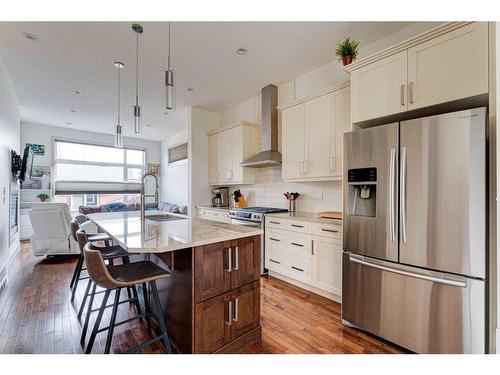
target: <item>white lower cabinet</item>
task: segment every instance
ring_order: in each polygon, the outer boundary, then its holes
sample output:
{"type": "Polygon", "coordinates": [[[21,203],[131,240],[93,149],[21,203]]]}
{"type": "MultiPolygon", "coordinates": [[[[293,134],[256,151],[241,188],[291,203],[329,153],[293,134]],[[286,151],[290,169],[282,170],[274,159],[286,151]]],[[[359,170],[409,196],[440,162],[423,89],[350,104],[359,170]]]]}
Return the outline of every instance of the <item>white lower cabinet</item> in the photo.
{"type": "Polygon", "coordinates": [[[316,287],[340,296],[342,289],[342,250],[341,241],[338,239],[333,239],[325,237],[314,236],[312,243],[312,281],[316,287]]]}
{"type": "Polygon", "coordinates": [[[306,221],[266,217],[265,244],[265,264],[266,268],[276,274],[295,280],[319,290],[327,292],[326,296],[334,295],[340,298],[342,286],[342,253],[341,238],[342,226],[338,224],[313,223],[306,221]]]}

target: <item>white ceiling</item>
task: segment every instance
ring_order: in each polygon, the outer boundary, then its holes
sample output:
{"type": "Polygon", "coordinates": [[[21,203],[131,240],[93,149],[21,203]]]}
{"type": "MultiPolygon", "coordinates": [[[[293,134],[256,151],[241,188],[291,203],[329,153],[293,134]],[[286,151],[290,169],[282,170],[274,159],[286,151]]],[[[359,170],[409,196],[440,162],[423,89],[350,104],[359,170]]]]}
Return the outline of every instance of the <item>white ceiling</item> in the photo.
{"type": "MultiPolygon", "coordinates": [[[[130,28],[132,22],[0,22],[0,53],[10,74],[21,105],[21,120],[112,134],[116,121],[116,71],[113,61],[121,61],[127,66],[122,75],[122,118],[126,136],[131,136],[132,114],[135,94],[135,35],[130,28]],[[23,37],[22,32],[34,33],[38,39],[34,42],[23,37]],[[75,89],[84,93],[78,96],[71,93],[75,89]]],[[[218,110],[241,102],[257,94],[262,87],[270,83],[278,84],[295,78],[333,60],[335,45],[349,35],[366,45],[393,33],[411,23],[404,22],[178,22],[172,23],[172,65],[176,72],[177,107],[181,108],[191,105],[213,110],[218,110]],[[234,53],[241,46],[249,51],[244,57],[234,53]],[[193,93],[186,92],[189,87],[196,89],[193,93]]],[[[140,103],[142,107],[143,124],[152,126],[144,128],[140,138],[160,140],[183,126],[175,121],[175,116],[164,114],[164,71],[166,66],[168,26],[167,22],[141,22],[145,32],[140,38],[140,103]]]]}

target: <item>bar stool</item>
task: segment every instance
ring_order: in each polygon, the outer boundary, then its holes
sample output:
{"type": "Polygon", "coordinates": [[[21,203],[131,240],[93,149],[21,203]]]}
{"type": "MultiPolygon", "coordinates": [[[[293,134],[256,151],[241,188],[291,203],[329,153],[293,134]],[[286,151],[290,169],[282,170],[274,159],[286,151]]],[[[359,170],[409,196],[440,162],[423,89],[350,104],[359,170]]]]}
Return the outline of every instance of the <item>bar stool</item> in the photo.
{"type": "MultiPolygon", "coordinates": [[[[80,277],[82,271],[87,270],[84,266],[83,248],[80,247],[80,254],[77,261],[70,285],[72,292],[71,301],[73,301],[76,293],[77,285],[79,281],[88,278],[86,277],[80,277]]],[[[73,219],[70,224],[71,234],[74,240],[78,243],[78,239],[76,235],[77,231],[80,229],[80,225],[87,221],[86,217],[82,215],[79,215],[73,219]]],[[[88,235],[87,241],[95,242],[99,242],[103,241],[107,247],[112,242],[110,237],[104,233],[99,233],[97,234],[88,235]]]]}
{"type": "Polygon", "coordinates": [[[171,353],[171,349],[165,324],[158,292],[156,284],[156,280],[166,278],[170,276],[169,272],[150,261],[142,261],[119,265],[106,265],[102,254],[99,250],[93,249],[91,244],[87,244],[84,249],[84,255],[87,266],[87,270],[92,281],[97,285],[105,289],[103,300],[88,344],[85,353],[90,355],[97,334],[104,331],[108,330],[105,348],[106,355],[110,352],[114,329],[115,327],[129,322],[136,319],[146,318],[148,329],[148,333],[151,334],[151,316],[156,316],[161,335],[136,346],[126,352],[131,353],[141,349],[157,341],[162,340],[164,344],[167,353],[171,353]],[[125,287],[131,287],[142,284],[144,295],[145,309],[143,314],[141,313],[131,318],[116,323],[117,308],[118,308],[121,289],[125,287]],[[107,306],[107,301],[112,290],[116,290],[109,326],[104,328],[100,328],[101,319],[107,306]],[[156,310],[155,315],[150,308],[146,288],[148,282],[151,289],[153,302],[156,310]]]}
{"type": "MultiPolygon", "coordinates": [[[[130,263],[129,257],[129,253],[121,247],[117,245],[104,247],[96,247],[93,242],[88,241],[89,236],[83,229],[79,229],[76,233],[76,235],[82,257],[84,256],[84,249],[87,244],[94,250],[99,251],[102,255],[103,259],[111,265],[114,265],[114,259],[121,258],[124,265],[130,263]]],[[[82,330],[81,339],[81,344],[84,345],[87,330],[91,313],[97,311],[93,309],[94,295],[102,293],[105,291],[96,291],[97,285],[93,283],[91,278],[89,278],[86,288],[79,310],[77,317],[80,320],[86,304],[87,299],[89,298],[89,305],[82,330]]],[[[129,302],[134,304],[138,314],[141,315],[141,309],[136,286],[127,287],[128,299],[119,303],[129,302]]]]}

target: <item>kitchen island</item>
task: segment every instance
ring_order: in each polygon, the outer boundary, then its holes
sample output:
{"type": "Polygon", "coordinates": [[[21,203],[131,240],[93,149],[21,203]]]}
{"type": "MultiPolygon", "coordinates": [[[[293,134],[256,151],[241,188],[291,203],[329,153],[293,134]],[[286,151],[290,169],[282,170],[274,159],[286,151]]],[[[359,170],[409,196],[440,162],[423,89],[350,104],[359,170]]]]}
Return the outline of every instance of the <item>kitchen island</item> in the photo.
{"type": "Polygon", "coordinates": [[[87,215],[97,226],[138,259],[148,258],[171,272],[171,277],[157,283],[166,324],[173,346],[180,353],[235,353],[243,351],[246,347],[261,342],[260,307],[260,237],[263,233],[260,229],[214,222],[201,219],[188,219],[156,211],[148,213],[145,221],[141,221],[139,211],[101,213],[87,215]]]}

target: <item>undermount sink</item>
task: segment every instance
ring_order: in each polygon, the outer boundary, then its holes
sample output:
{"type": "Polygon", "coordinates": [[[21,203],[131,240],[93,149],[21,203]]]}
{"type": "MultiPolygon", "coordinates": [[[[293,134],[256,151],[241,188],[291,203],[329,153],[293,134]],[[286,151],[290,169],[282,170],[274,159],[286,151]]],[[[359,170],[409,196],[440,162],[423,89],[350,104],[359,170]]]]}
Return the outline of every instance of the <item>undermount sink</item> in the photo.
{"type": "Polygon", "coordinates": [[[181,220],[185,220],[185,218],[175,216],[171,215],[161,214],[155,214],[153,215],[146,215],[146,219],[158,222],[168,221],[181,220]]]}

